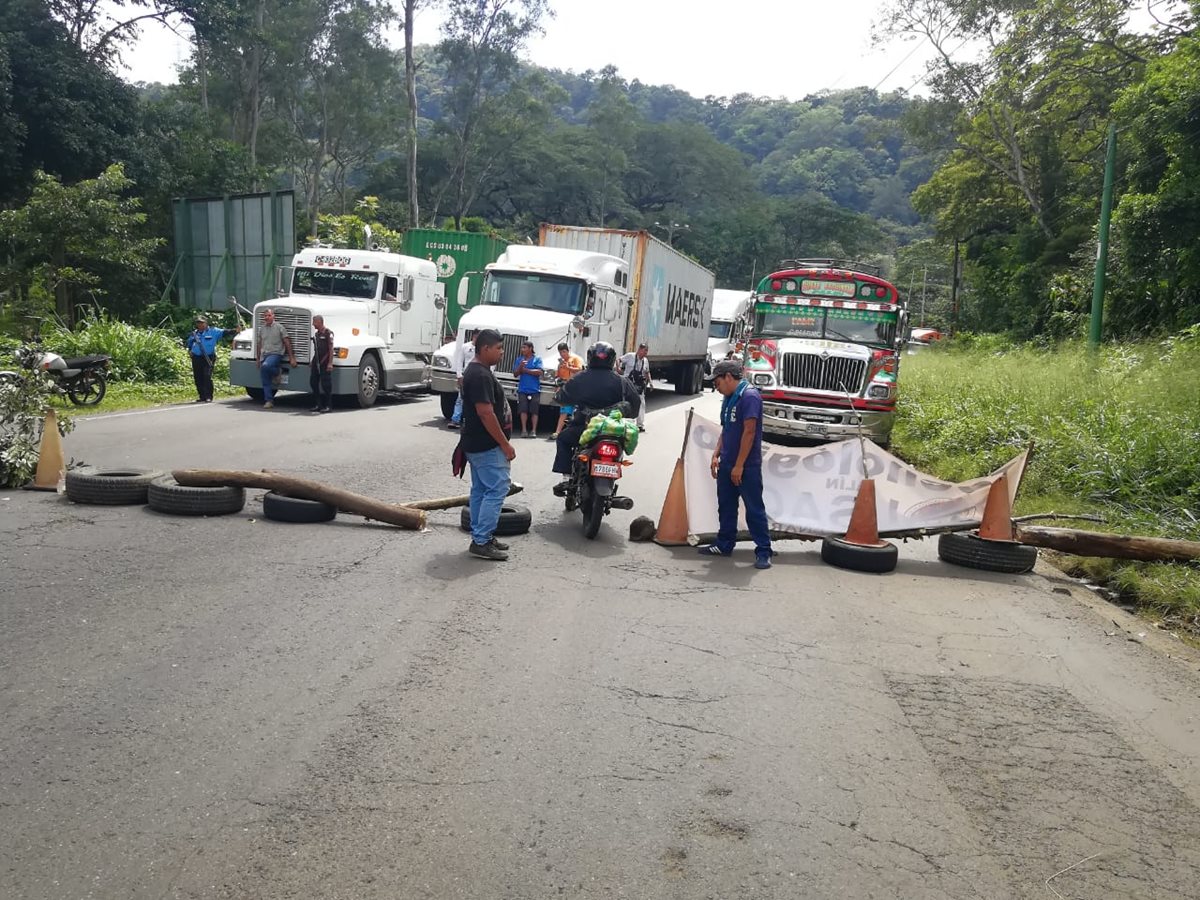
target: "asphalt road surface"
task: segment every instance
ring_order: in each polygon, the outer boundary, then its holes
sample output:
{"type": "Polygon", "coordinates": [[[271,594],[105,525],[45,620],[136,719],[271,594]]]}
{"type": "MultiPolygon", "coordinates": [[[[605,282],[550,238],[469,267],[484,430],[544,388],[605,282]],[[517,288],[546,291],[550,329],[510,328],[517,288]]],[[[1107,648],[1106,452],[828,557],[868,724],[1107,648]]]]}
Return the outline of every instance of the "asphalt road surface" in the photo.
{"type": "MultiPolygon", "coordinates": [[[[813,544],[786,544],[772,571],[755,572],[749,547],[727,561],[625,540],[629,519],[642,512],[657,518],[689,404],[661,391],[624,486],[639,506],[611,515],[593,543],[550,493],[552,443],[518,440],[514,471],[535,519],[504,565],[469,558],[457,511],[434,513],[424,534],[343,518],[324,525],[265,522],[256,490],[241,515],[201,520],[161,516],[144,508],[76,506],[54,495],[0,492],[0,898],[921,898],[1198,898],[1200,893],[1200,683],[1196,655],[1058,579],[978,573],[938,563],[932,542],[903,544],[897,572],[875,577],[825,567],[813,544]]],[[[67,456],[93,464],[281,469],[393,501],[465,492],[448,470],[454,436],[440,428],[434,397],[312,417],[298,398],[269,411],[241,400],[85,420],[66,441],[67,456]]],[[[715,396],[693,401],[715,418],[715,396]]]]}

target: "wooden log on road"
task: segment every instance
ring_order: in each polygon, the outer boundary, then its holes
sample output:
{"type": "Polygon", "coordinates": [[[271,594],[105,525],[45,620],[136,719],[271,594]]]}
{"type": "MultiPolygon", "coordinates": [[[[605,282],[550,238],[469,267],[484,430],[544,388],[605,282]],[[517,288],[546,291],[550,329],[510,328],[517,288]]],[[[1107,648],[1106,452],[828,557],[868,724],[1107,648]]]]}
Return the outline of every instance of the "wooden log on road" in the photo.
{"type": "Polygon", "coordinates": [[[202,487],[213,486],[227,486],[261,488],[296,498],[317,501],[331,505],[347,513],[413,530],[419,530],[425,527],[426,515],[423,510],[403,505],[385,503],[362,495],[329,486],[318,482],[278,473],[231,470],[188,469],[175,471],[171,473],[179,485],[202,487]]]}
{"type": "MultiPolygon", "coordinates": [[[[469,494],[451,497],[407,502],[402,505],[412,509],[427,510],[442,510],[465,506],[470,502],[469,494]]],[[[523,491],[523,485],[517,482],[511,482],[508,493],[508,497],[523,491]]]]}
{"type": "Polygon", "coordinates": [[[1200,559],[1200,542],[1187,541],[1059,528],[1017,525],[1015,539],[1021,543],[1081,556],[1128,559],[1148,561],[1188,561],[1200,559]]]}

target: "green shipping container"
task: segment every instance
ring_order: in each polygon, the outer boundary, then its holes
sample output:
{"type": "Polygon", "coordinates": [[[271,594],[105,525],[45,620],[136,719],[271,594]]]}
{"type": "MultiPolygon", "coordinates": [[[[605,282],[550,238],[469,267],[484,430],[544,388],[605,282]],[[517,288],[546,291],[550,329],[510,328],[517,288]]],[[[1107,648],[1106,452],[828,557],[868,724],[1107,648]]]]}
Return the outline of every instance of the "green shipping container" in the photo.
{"type": "Polygon", "coordinates": [[[400,252],[405,255],[431,260],[437,265],[439,279],[446,287],[448,315],[447,332],[457,333],[458,322],[465,309],[457,305],[456,300],[460,282],[466,273],[478,273],[469,278],[467,309],[479,303],[482,287],[482,274],[486,265],[495,261],[506,249],[507,243],[491,236],[479,233],[425,229],[413,229],[405,232],[400,252]]]}

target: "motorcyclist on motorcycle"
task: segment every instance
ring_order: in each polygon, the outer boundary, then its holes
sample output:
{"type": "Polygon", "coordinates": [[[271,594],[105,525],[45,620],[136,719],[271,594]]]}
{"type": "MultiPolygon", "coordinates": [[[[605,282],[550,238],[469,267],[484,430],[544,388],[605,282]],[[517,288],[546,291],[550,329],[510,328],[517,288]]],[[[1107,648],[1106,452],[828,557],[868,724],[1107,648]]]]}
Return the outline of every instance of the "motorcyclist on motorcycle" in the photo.
{"type": "Polygon", "coordinates": [[[627,416],[636,416],[641,404],[641,398],[631,381],[613,371],[617,355],[614,346],[599,340],[587,350],[587,368],[564,384],[555,397],[557,403],[575,406],[576,414],[557,437],[556,454],[552,471],[569,478],[572,471],[573,457],[579,438],[588,424],[583,411],[609,410],[623,402],[628,404],[627,416]]]}

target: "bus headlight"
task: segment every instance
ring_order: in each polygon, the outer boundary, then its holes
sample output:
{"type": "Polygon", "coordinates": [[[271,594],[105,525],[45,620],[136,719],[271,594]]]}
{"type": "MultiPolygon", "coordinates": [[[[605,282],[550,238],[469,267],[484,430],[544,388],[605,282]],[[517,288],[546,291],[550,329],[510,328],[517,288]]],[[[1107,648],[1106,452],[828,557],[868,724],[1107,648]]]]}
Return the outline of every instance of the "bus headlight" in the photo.
{"type": "Polygon", "coordinates": [[[443,369],[451,369],[452,367],[448,358],[442,355],[434,355],[433,360],[433,367],[443,369]]]}

